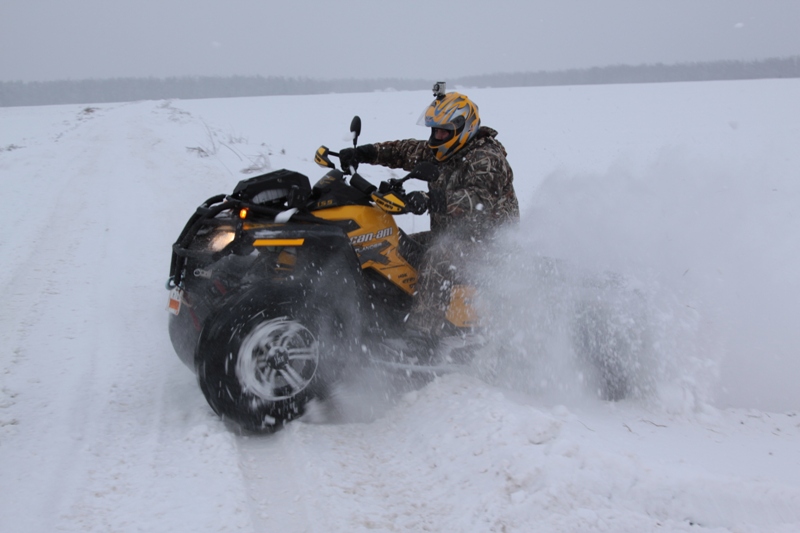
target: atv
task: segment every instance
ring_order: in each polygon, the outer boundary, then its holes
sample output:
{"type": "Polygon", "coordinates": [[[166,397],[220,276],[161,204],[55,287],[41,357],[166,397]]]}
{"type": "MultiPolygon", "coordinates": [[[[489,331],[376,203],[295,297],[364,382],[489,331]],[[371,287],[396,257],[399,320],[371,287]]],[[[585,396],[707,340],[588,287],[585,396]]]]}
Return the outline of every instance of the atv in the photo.
{"type": "MultiPolygon", "coordinates": [[[[387,339],[402,339],[404,323],[412,301],[422,247],[398,227],[392,215],[411,212],[403,184],[411,178],[429,182],[438,178],[437,166],[424,162],[403,178],[386,180],[376,187],[358,173],[356,168],[338,170],[329,158],[339,156],[322,145],[316,152],[315,161],[330,170],[312,187],[307,176],[290,170],[278,170],[238,182],[232,193],[213,196],[196,209],[173,246],[169,280],[169,334],[178,358],[195,371],[202,391],[214,412],[249,431],[273,431],[303,414],[311,399],[323,398],[349,365],[374,364],[374,355],[391,344],[387,339]]],[[[475,321],[464,287],[456,287],[448,318],[454,334],[471,331],[475,321]]],[[[405,357],[402,348],[382,350],[391,356],[383,361],[405,372],[415,368],[416,359],[405,357]]],[[[356,116],[351,123],[354,147],[361,130],[360,119],[356,116]]]]}

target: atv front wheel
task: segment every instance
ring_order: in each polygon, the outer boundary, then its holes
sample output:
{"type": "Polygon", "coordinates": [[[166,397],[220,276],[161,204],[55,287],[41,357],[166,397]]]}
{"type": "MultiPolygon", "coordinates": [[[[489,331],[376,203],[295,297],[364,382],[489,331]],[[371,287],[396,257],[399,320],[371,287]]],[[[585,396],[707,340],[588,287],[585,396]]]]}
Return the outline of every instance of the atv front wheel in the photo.
{"type": "Polygon", "coordinates": [[[314,379],[319,363],[319,348],[316,338],[303,324],[287,317],[280,317],[258,323],[247,335],[241,343],[235,369],[236,376],[243,389],[254,394],[263,400],[273,402],[288,399],[305,390],[314,379]]]}
{"type": "Polygon", "coordinates": [[[329,328],[336,326],[328,322],[323,326],[320,312],[261,291],[253,291],[211,318],[201,334],[196,355],[197,373],[200,386],[210,406],[221,416],[231,420],[250,431],[274,431],[287,422],[302,415],[308,402],[320,393],[331,374],[322,367],[333,368],[333,345],[323,339],[331,339],[329,328]]]}

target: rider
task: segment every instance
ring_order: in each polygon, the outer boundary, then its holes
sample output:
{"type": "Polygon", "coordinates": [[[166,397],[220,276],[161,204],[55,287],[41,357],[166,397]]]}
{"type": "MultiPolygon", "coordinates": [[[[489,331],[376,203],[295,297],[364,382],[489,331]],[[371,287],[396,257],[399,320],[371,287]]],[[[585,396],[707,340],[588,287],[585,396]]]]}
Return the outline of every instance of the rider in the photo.
{"type": "Polygon", "coordinates": [[[435,99],[424,111],[418,123],[432,129],[428,141],[410,139],[368,144],[339,151],[342,168],[350,168],[355,163],[374,164],[411,171],[419,162],[428,161],[438,164],[439,177],[428,185],[429,193],[413,192],[409,195],[409,204],[418,204],[423,208],[415,211],[421,214],[426,206],[430,214],[430,232],[413,236],[427,247],[420,267],[416,296],[407,324],[429,350],[434,347],[446,322],[445,318],[451,295],[451,288],[465,281],[466,260],[485,247],[495,229],[519,219],[518,201],[513,186],[513,172],[507,160],[505,148],[495,138],[498,132],[481,124],[477,106],[465,95],[455,92],[445,93],[443,81],[434,85],[435,99]]]}

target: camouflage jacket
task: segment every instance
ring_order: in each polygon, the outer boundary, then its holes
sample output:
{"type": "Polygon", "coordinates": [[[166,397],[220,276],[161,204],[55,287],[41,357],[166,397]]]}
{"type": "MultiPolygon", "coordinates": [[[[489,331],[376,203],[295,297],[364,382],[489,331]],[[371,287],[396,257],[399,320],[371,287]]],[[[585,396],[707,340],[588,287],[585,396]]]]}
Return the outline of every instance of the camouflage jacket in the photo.
{"type": "Polygon", "coordinates": [[[446,232],[463,239],[481,239],[498,227],[519,220],[518,201],[513,188],[513,172],[506,159],[506,152],[502,144],[495,139],[497,132],[489,127],[481,127],[476,135],[459,151],[446,161],[437,163],[426,141],[412,139],[375,143],[377,158],[369,163],[411,171],[419,161],[429,161],[438,164],[440,175],[436,181],[429,183],[431,229],[432,235],[440,235],[446,232]]]}

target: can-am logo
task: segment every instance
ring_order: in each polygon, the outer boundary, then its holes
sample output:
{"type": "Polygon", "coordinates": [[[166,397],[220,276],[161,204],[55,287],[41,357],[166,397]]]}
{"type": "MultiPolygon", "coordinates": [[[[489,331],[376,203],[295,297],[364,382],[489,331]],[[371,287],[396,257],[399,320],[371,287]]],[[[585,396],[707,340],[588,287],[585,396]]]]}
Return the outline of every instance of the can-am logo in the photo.
{"type": "Polygon", "coordinates": [[[374,239],[380,239],[385,238],[393,234],[393,228],[389,227],[381,230],[376,233],[369,233],[352,237],[351,238],[351,244],[356,245],[362,244],[370,241],[374,239]]]}

